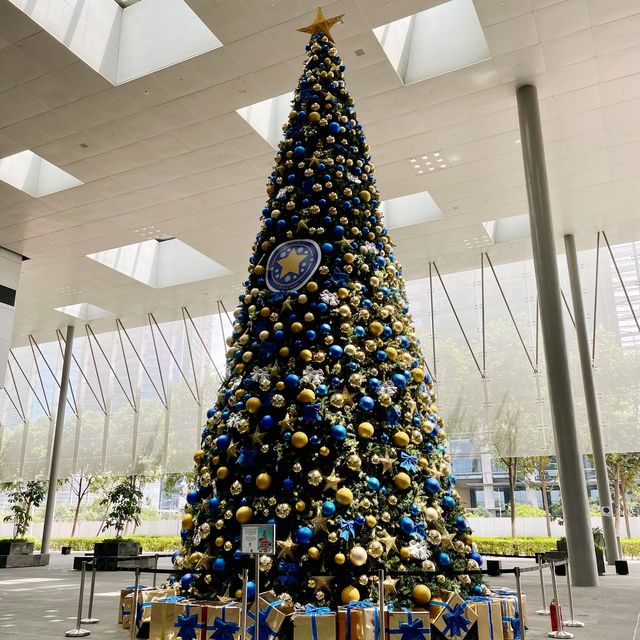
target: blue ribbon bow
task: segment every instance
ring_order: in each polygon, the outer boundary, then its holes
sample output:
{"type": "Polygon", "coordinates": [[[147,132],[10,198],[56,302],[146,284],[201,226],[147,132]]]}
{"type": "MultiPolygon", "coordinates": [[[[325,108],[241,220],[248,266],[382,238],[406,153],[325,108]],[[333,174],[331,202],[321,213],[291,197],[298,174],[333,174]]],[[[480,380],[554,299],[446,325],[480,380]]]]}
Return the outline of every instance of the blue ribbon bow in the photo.
{"type": "Polygon", "coordinates": [[[330,607],[324,607],[307,604],[305,607],[304,612],[305,614],[316,615],[323,615],[332,613],[330,607]]]}
{"type": "Polygon", "coordinates": [[[157,599],[156,602],[169,603],[174,603],[179,602],[185,599],[185,597],[183,596],[172,595],[170,596],[165,596],[157,599]]]}
{"type": "Polygon", "coordinates": [[[439,601],[432,601],[428,604],[445,608],[448,612],[443,615],[443,619],[446,623],[442,633],[447,637],[463,636],[469,631],[470,625],[470,620],[465,616],[467,604],[463,602],[458,604],[453,608],[447,603],[439,601]]]}
{"type": "Polygon", "coordinates": [[[237,623],[233,621],[226,622],[223,617],[217,616],[215,617],[213,627],[213,632],[210,638],[214,640],[233,640],[234,634],[239,631],[239,627],[237,623]]]}
{"type": "Polygon", "coordinates": [[[177,621],[174,625],[178,630],[177,636],[180,636],[181,640],[197,640],[196,630],[198,626],[198,618],[197,614],[190,615],[190,608],[187,604],[184,615],[180,614],[178,616],[177,621]]]}
{"type": "Polygon", "coordinates": [[[340,517],[338,522],[340,527],[340,538],[347,541],[351,538],[355,538],[355,525],[354,520],[348,520],[340,517]]]}
{"type": "Polygon", "coordinates": [[[423,620],[418,618],[418,619],[400,623],[399,628],[401,632],[401,640],[422,640],[428,632],[428,630],[424,628],[424,624],[423,620]]]}
{"type": "MultiPolygon", "coordinates": [[[[255,624],[248,628],[248,632],[253,639],[254,640],[266,640],[272,635],[276,635],[276,630],[272,629],[268,623],[267,619],[271,611],[285,602],[281,600],[276,600],[276,601],[269,603],[267,607],[264,611],[260,610],[258,616],[258,625],[257,638],[256,635],[256,626],[255,624]]],[[[252,611],[248,611],[247,614],[255,623],[255,615],[252,611]]]]}
{"type": "Polygon", "coordinates": [[[400,467],[408,471],[413,472],[417,472],[417,463],[418,459],[416,455],[407,454],[406,452],[401,452],[400,455],[401,460],[400,467]]]}

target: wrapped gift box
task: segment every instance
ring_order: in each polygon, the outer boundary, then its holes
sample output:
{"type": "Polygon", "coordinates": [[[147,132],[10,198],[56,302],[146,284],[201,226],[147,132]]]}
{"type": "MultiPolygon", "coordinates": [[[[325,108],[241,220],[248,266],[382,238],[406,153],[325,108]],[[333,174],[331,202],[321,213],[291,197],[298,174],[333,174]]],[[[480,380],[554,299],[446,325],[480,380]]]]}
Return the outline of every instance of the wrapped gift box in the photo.
{"type": "Polygon", "coordinates": [[[467,598],[468,605],[477,614],[477,622],[478,640],[504,640],[502,612],[502,607],[500,602],[494,598],[483,596],[471,596],[467,598]]]}
{"type": "MultiPolygon", "coordinates": [[[[137,605],[137,609],[135,617],[135,623],[138,628],[144,623],[150,621],[151,609],[151,600],[158,595],[163,595],[165,592],[157,592],[154,590],[146,590],[138,593],[137,605]]],[[[124,629],[129,629],[132,623],[132,611],[134,596],[134,592],[125,596],[122,613],[122,624],[124,629]]]]}
{"type": "Polygon", "coordinates": [[[389,640],[429,640],[431,632],[430,625],[430,612],[426,610],[412,610],[405,608],[397,611],[390,611],[388,614],[388,622],[386,627],[389,640]]]}
{"type": "Polygon", "coordinates": [[[477,615],[461,597],[457,593],[451,592],[444,592],[445,600],[433,600],[429,603],[431,619],[431,626],[436,628],[447,640],[463,640],[467,635],[477,620],[477,615]]]}
{"type": "Polygon", "coordinates": [[[234,602],[224,603],[218,602],[200,604],[198,612],[198,640],[209,640],[211,637],[215,640],[235,640],[239,639],[241,620],[241,607],[234,602]]]}
{"type": "MultiPolygon", "coordinates": [[[[338,640],[378,640],[379,609],[369,601],[356,601],[338,608],[338,640]]],[[[388,612],[385,612],[386,619],[388,622],[388,612]]]]}
{"type": "MultiPolygon", "coordinates": [[[[273,591],[261,593],[259,597],[260,609],[258,618],[259,634],[259,640],[273,640],[278,637],[280,631],[285,623],[294,612],[293,606],[282,600],[279,600],[273,591]]],[[[255,607],[247,612],[247,617],[250,622],[247,629],[247,639],[254,640],[256,622],[255,617],[255,607]]]]}
{"type": "MultiPolygon", "coordinates": [[[[120,595],[118,607],[118,624],[122,624],[122,618],[123,614],[125,597],[130,594],[135,590],[135,586],[130,586],[125,588],[120,591],[120,595]]],[[[145,585],[140,585],[139,588],[140,591],[148,589],[145,585]]]]}
{"type": "Polygon", "coordinates": [[[303,609],[294,613],[293,620],[294,640],[336,640],[336,615],[330,611],[328,607],[316,607],[312,605],[308,605],[303,609]]]}
{"type": "Polygon", "coordinates": [[[150,615],[150,619],[149,640],[173,640],[176,636],[176,629],[174,625],[177,620],[178,613],[183,613],[187,602],[186,597],[171,595],[167,596],[154,598],[151,602],[150,615]]]}
{"type": "Polygon", "coordinates": [[[507,589],[493,590],[492,597],[501,604],[503,627],[503,632],[504,640],[516,640],[522,636],[521,629],[522,624],[526,625],[527,621],[527,610],[526,595],[522,594],[522,611],[520,611],[517,592],[507,589]]]}

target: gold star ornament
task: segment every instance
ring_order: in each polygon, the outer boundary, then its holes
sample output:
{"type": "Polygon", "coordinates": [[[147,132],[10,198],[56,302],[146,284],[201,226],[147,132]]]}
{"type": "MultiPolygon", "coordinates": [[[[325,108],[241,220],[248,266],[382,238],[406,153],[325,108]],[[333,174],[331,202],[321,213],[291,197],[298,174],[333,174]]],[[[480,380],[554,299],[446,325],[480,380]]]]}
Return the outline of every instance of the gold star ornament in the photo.
{"type": "Polygon", "coordinates": [[[325,17],[321,8],[318,8],[316,15],[315,21],[311,24],[305,27],[297,29],[298,31],[314,35],[315,34],[325,34],[329,40],[333,43],[334,41],[329,30],[338,23],[342,23],[344,14],[330,18],[325,17]]]}
{"type": "Polygon", "coordinates": [[[281,272],[280,277],[283,277],[291,273],[298,275],[300,272],[300,263],[304,260],[305,256],[303,255],[299,255],[293,247],[284,258],[280,258],[277,262],[281,268],[281,272]]]}

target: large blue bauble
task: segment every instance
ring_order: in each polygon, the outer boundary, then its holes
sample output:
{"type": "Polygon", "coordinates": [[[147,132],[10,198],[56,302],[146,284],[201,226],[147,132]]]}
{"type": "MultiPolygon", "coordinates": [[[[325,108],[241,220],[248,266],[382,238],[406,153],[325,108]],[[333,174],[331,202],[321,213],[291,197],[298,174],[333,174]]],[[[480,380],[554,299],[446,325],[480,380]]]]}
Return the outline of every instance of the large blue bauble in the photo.
{"type": "Polygon", "coordinates": [[[403,388],[406,386],[406,379],[404,375],[399,373],[397,373],[392,376],[392,381],[396,387],[403,388]]]}
{"type": "Polygon", "coordinates": [[[255,598],[255,584],[253,581],[249,581],[248,583],[247,581],[247,596],[249,600],[255,598]]]}
{"type": "Polygon", "coordinates": [[[193,505],[197,503],[199,499],[199,495],[197,490],[191,490],[186,494],[186,499],[188,504],[193,505]]]}
{"type": "Polygon", "coordinates": [[[478,596],[476,595],[481,595],[483,594],[483,590],[481,586],[479,585],[474,585],[471,590],[472,594],[478,596]]]}
{"type": "Polygon", "coordinates": [[[228,448],[230,439],[228,435],[224,434],[219,436],[218,436],[215,441],[217,448],[221,450],[225,450],[228,448]]]}
{"type": "Polygon", "coordinates": [[[261,427],[266,431],[270,430],[271,429],[275,426],[276,422],[276,420],[270,415],[266,415],[261,418],[261,427]]]}
{"type": "Polygon", "coordinates": [[[435,477],[430,477],[425,480],[424,486],[426,491],[432,495],[436,493],[440,490],[440,483],[435,477]]]}
{"type": "Polygon", "coordinates": [[[442,504],[443,508],[447,509],[451,509],[455,507],[456,506],[456,502],[454,498],[449,495],[445,495],[442,500],[442,504]]]}
{"type": "Polygon", "coordinates": [[[399,521],[400,529],[406,534],[411,534],[415,528],[415,524],[413,520],[407,516],[402,516],[399,521]]]}
{"type": "Polygon", "coordinates": [[[210,511],[214,512],[218,509],[220,502],[219,498],[218,497],[214,497],[209,500],[208,507],[210,511]]]}
{"type": "Polygon", "coordinates": [[[304,526],[298,528],[295,534],[296,542],[303,544],[308,544],[312,540],[313,536],[313,532],[311,528],[304,526]]]}
{"type": "Polygon", "coordinates": [[[456,519],[455,523],[455,527],[460,531],[464,531],[468,528],[468,524],[466,520],[463,516],[457,516],[456,519]]]}
{"type": "Polygon", "coordinates": [[[296,146],[293,152],[294,159],[295,158],[300,158],[305,156],[306,151],[305,147],[301,146],[296,146]]]}
{"type": "Polygon", "coordinates": [[[175,564],[178,558],[180,558],[180,551],[176,551],[172,554],[171,559],[173,564],[175,564]]]}
{"type": "Polygon", "coordinates": [[[377,491],[380,487],[380,482],[377,478],[373,477],[369,477],[367,483],[368,488],[372,491],[377,491]]]}
{"type": "Polygon", "coordinates": [[[325,516],[330,516],[334,514],[336,510],[336,507],[334,502],[330,501],[325,501],[322,505],[322,514],[325,516]]]}
{"type": "Polygon", "coordinates": [[[180,582],[183,589],[188,589],[190,586],[193,580],[193,575],[189,573],[188,573],[183,576],[182,577],[180,582]]]}
{"type": "Polygon", "coordinates": [[[320,384],[316,386],[316,394],[321,397],[325,396],[327,395],[329,390],[327,386],[328,385],[320,384]]]}
{"type": "Polygon", "coordinates": [[[475,551],[467,556],[471,559],[476,561],[479,566],[482,566],[483,562],[483,558],[480,553],[479,553],[475,551]]]}
{"type": "Polygon", "coordinates": [[[347,433],[346,429],[343,425],[338,424],[331,426],[331,434],[334,439],[341,441],[346,439],[347,433]]]}
{"type": "Polygon", "coordinates": [[[334,345],[336,344],[329,346],[328,352],[331,357],[336,359],[341,357],[343,353],[343,348],[339,345],[334,345]]]}
{"type": "Polygon", "coordinates": [[[338,134],[340,131],[340,124],[334,121],[329,124],[328,129],[331,134],[338,134]]]}
{"type": "Polygon", "coordinates": [[[282,485],[283,489],[288,490],[286,491],[293,489],[294,484],[293,480],[289,478],[285,478],[282,483],[282,485]]]}
{"type": "Polygon", "coordinates": [[[212,567],[213,571],[220,572],[224,571],[226,567],[226,563],[224,559],[225,558],[216,558],[213,563],[212,567]]]}
{"type": "Polygon", "coordinates": [[[440,552],[437,557],[437,561],[440,566],[446,567],[450,566],[451,562],[450,556],[446,553],[444,552],[440,552]]]}
{"type": "Polygon", "coordinates": [[[287,374],[284,379],[284,383],[287,388],[293,389],[297,388],[300,382],[300,378],[294,374],[287,374]]]}
{"type": "Polygon", "coordinates": [[[374,399],[369,396],[364,395],[360,399],[358,403],[361,410],[366,411],[370,411],[374,408],[375,404],[374,399]]]}
{"type": "Polygon", "coordinates": [[[210,419],[215,415],[216,411],[216,409],[215,408],[211,408],[207,410],[207,418],[210,419]]]}

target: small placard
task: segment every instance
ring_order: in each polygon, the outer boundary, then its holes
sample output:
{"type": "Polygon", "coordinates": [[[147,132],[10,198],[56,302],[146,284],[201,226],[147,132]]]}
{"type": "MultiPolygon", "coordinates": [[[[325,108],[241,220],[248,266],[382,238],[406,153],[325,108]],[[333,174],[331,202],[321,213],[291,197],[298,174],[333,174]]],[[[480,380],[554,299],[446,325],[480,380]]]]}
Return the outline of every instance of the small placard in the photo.
{"type": "Polygon", "coordinates": [[[275,537],[275,524],[248,524],[242,525],[241,548],[242,554],[253,554],[257,553],[263,555],[275,555],[276,538],[275,537]]]}
{"type": "Polygon", "coordinates": [[[610,506],[602,506],[601,509],[601,515],[606,517],[607,516],[612,516],[612,510],[610,506]]]}

